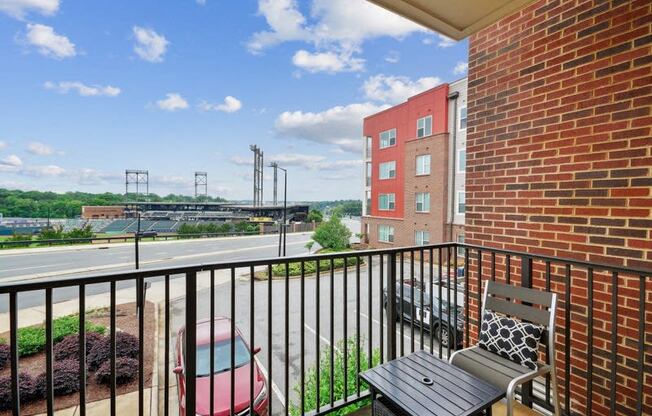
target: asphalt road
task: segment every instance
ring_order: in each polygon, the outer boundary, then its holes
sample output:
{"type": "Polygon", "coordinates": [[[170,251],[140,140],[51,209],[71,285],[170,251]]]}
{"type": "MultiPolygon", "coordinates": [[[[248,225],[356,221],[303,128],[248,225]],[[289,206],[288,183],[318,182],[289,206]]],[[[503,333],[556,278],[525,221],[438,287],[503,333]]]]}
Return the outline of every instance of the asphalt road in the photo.
{"type": "MultiPolygon", "coordinates": [[[[362,265],[359,278],[354,269],[348,271],[346,293],[342,271],[335,273],[332,282],[332,300],[331,295],[331,279],[328,273],[323,273],[318,281],[314,276],[306,277],[302,286],[301,279],[272,280],[271,294],[267,281],[254,281],[254,297],[250,297],[251,284],[247,270],[238,270],[235,283],[235,321],[248,343],[263,348],[256,358],[268,373],[271,355],[273,414],[281,414],[287,399],[295,405],[300,403],[300,385],[303,356],[304,372],[315,366],[317,354],[317,338],[322,355],[332,345],[338,346],[345,338],[344,334],[345,322],[347,330],[346,338],[355,343],[359,332],[363,360],[368,356],[369,345],[377,352],[380,347],[380,316],[383,315],[383,332],[386,339],[387,319],[383,309],[379,265],[375,259],[371,275],[371,294],[369,288],[368,265],[362,265]],[[272,343],[270,352],[268,326],[270,319],[272,323],[272,343]],[[318,284],[320,291],[319,314],[317,315],[316,289],[318,284]],[[289,358],[287,367],[285,358],[286,350],[285,344],[286,330],[289,342],[287,352],[289,358]],[[254,326],[253,343],[250,337],[250,327],[252,318],[254,326]],[[272,315],[268,316],[268,304],[272,301],[272,315]],[[304,338],[303,352],[301,348],[302,334],[304,338]],[[286,389],[286,368],[289,389],[286,389]],[[360,297],[357,301],[358,281],[360,297]],[[286,329],[286,311],[289,324],[286,329]],[[331,323],[333,327],[332,338],[330,331],[331,323]],[[371,334],[368,329],[371,321],[371,334]],[[289,390],[289,399],[285,394],[289,390]],[[302,311],[304,323],[302,328],[302,311]]],[[[215,287],[215,316],[231,317],[231,282],[226,282],[215,287]]],[[[170,346],[172,351],[176,332],[184,325],[185,309],[185,299],[180,299],[172,304],[171,316],[172,328],[170,346]]],[[[420,326],[414,325],[414,344],[412,344],[412,325],[405,323],[403,329],[403,346],[405,354],[421,347],[420,326]]],[[[198,292],[198,319],[210,318],[210,289],[198,292]]],[[[424,329],[423,348],[430,350],[430,334],[424,329]]],[[[349,385],[349,394],[356,392],[357,385],[349,385]]],[[[433,347],[436,353],[439,345],[433,340],[433,347]]],[[[399,353],[401,336],[397,329],[399,353]]]]}

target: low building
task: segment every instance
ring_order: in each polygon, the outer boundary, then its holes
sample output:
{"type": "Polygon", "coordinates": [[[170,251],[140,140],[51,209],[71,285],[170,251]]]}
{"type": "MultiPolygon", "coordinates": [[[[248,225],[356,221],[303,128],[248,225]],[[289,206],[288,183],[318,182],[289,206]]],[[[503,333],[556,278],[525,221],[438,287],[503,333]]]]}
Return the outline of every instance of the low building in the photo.
{"type": "Polygon", "coordinates": [[[363,205],[362,232],[372,247],[422,245],[464,239],[466,119],[466,78],[450,84],[443,84],[412,97],[405,102],[368,117],[364,119],[365,194],[363,205]]]}
{"type": "Polygon", "coordinates": [[[125,217],[125,206],[82,206],[82,212],[81,217],[84,219],[119,219],[125,217]]]}

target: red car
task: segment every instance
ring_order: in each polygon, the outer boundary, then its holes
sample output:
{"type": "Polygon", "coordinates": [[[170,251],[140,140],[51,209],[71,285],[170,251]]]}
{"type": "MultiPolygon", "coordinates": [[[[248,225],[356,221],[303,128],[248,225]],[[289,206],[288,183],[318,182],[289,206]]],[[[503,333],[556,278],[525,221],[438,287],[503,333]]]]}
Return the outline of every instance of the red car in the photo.
{"type": "MultiPolygon", "coordinates": [[[[250,350],[243,338],[240,330],[236,328],[235,351],[235,406],[234,410],[236,415],[259,416],[268,416],[269,399],[267,381],[256,360],[254,360],[254,413],[249,412],[250,398],[250,350]]],[[[228,416],[230,412],[231,352],[231,319],[223,317],[214,319],[214,410],[213,416],[228,416]]],[[[210,350],[211,346],[210,325],[210,319],[198,321],[196,339],[197,348],[196,405],[196,415],[210,415],[210,350]]],[[[185,326],[179,329],[176,346],[176,367],[174,371],[177,377],[180,416],[186,416],[185,405],[185,353],[184,349],[185,341],[185,326]]],[[[258,353],[261,348],[254,348],[253,353],[258,353]]]]}

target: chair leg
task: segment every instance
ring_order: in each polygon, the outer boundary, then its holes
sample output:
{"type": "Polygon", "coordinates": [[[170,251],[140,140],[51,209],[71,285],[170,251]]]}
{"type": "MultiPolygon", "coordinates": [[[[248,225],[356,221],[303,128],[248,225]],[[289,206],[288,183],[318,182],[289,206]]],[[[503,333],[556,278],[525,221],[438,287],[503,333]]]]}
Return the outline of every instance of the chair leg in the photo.
{"type": "MultiPolygon", "coordinates": [[[[551,379],[553,399],[554,413],[555,416],[561,416],[559,402],[558,387],[557,382],[556,371],[553,363],[550,374],[551,379]]],[[[565,393],[568,394],[568,392],[565,393]]]]}
{"type": "Polygon", "coordinates": [[[513,416],[514,410],[514,408],[515,398],[513,389],[508,388],[507,392],[506,393],[506,416],[513,416]]]}

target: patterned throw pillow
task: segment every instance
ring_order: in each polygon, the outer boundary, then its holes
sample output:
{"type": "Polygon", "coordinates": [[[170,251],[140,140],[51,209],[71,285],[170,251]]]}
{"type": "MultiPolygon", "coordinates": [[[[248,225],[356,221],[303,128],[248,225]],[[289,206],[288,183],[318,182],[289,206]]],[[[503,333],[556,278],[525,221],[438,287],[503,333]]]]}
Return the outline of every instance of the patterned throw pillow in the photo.
{"type": "Polygon", "coordinates": [[[495,312],[489,310],[485,310],[482,321],[480,338],[479,343],[480,347],[533,370],[537,370],[538,352],[539,342],[543,332],[543,327],[539,325],[523,322],[519,320],[496,314],[495,312]]]}

